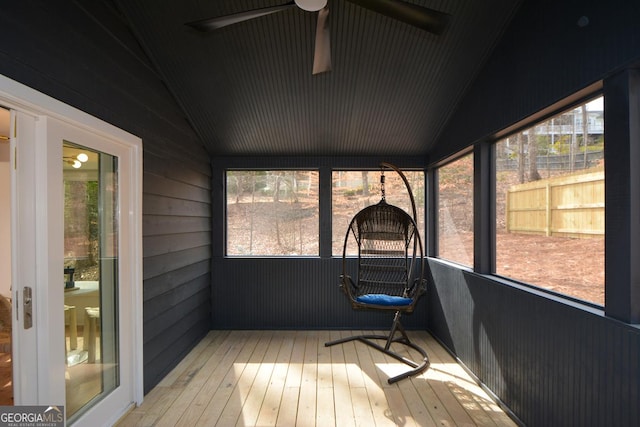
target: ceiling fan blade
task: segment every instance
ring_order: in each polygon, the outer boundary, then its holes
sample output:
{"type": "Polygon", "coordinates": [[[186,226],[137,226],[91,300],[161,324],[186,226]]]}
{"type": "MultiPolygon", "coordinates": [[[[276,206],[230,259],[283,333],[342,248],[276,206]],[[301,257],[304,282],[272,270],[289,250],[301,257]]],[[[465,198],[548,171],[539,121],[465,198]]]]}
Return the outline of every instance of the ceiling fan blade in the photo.
{"type": "Polygon", "coordinates": [[[329,11],[328,6],[326,6],[318,12],[315,45],[313,69],[312,75],[314,75],[330,71],[332,70],[331,61],[330,36],[329,19],[329,11]]]}
{"type": "Polygon", "coordinates": [[[450,15],[436,10],[398,0],[347,0],[362,7],[376,12],[435,34],[442,34],[448,23],[450,15]]]}
{"type": "Polygon", "coordinates": [[[191,22],[184,24],[202,32],[206,32],[216,30],[231,25],[256,18],[274,13],[291,8],[296,6],[294,2],[292,1],[284,5],[261,8],[239,13],[206,19],[191,22]]]}

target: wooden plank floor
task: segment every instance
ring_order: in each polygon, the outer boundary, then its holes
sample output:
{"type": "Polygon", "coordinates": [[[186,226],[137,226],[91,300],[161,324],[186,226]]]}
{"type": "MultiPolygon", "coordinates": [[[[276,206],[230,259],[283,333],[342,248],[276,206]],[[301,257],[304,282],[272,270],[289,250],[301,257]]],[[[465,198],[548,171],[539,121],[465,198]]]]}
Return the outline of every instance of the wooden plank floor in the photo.
{"type": "MultiPolygon", "coordinates": [[[[407,366],[360,342],[351,342],[330,347],[323,346],[326,341],[359,333],[355,331],[211,331],[176,368],[145,396],[144,403],[120,421],[119,426],[352,426],[512,426],[516,425],[467,374],[443,348],[426,332],[409,331],[410,339],[427,350],[432,365],[424,374],[389,385],[386,378],[406,370],[407,366]]],[[[422,359],[415,353],[414,360],[422,359]]]]}

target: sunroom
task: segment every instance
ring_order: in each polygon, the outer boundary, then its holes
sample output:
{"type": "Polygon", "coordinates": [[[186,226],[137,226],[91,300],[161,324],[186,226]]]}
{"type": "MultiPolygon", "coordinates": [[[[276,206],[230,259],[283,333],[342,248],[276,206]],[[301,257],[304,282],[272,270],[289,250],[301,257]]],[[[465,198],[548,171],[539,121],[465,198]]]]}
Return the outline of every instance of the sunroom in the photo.
{"type": "MultiPolygon", "coordinates": [[[[8,398],[1,405],[64,407],[69,425],[152,424],[134,408],[157,398],[153,391],[171,381],[190,382],[188,366],[206,351],[241,352],[240,342],[289,342],[294,356],[297,340],[320,343],[353,331],[389,330],[389,313],[354,311],[337,285],[342,269],[342,242],[351,216],[380,199],[381,162],[393,164],[410,177],[426,256],[429,284],[414,313],[403,318],[406,330],[427,348],[433,364],[424,374],[391,385],[385,405],[412,383],[417,389],[447,364],[487,399],[470,403],[448,390],[465,414],[421,413],[405,395],[406,418],[390,412],[384,421],[394,423],[554,426],[640,426],[640,203],[640,150],[640,7],[632,1],[432,0],[321,1],[320,12],[303,10],[309,2],[264,0],[222,1],[81,0],[52,2],[35,0],[2,5],[0,17],[5,36],[0,44],[0,131],[2,295],[12,309],[0,332],[2,362],[11,362],[8,398]],[[78,217],[88,224],[109,212],[113,221],[96,220],[100,273],[89,280],[80,266],[92,255],[92,239],[68,238],[78,217]],[[241,21],[203,32],[187,24],[213,17],[239,17],[241,21]],[[72,382],[77,368],[100,379],[97,393],[72,382]],[[474,418],[469,408],[485,405],[507,415],[474,418]],[[413,20],[425,12],[442,24],[428,27],[413,20]],[[94,212],[80,214],[76,205],[93,197],[94,212]],[[324,68],[314,70],[314,52],[324,51],[324,68]],[[80,189],[70,210],[66,204],[68,188],[80,189]],[[49,276],[63,276],[66,287],[49,285],[49,276]],[[108,400],[127,386],[121,406],[108,400]],[[100,297],[87,303],[79,296],[96,292],[100,297]],[[84,396],[76,408],[71,395],[84,396]]],[[[341,403],[349,402],[355,424],[361,407],[354,391],[340,389],[335,382],[321,391],[334,397],[328,418],[318,400],[313,415],[282,413],[281,423],[302,425],[343,425],[341,403]]],[[[340,367],[385,376],[374,357],[355,345],[355,359],[369,362],[340,367]]],[[[387,197],[402,208],[407,199],[392,170],[384,170],[387,197]]],[[[203,425],[254,424],[258,421],[200,418],[203,425]]],[[[332,367],[318,349],[317,374],[332,367]]],[[[163,413],[152,422],[172,421],[176,414],[163,413]]],[[[188,393],[200,394],[216,394],[202,385],[188,393]]]]}

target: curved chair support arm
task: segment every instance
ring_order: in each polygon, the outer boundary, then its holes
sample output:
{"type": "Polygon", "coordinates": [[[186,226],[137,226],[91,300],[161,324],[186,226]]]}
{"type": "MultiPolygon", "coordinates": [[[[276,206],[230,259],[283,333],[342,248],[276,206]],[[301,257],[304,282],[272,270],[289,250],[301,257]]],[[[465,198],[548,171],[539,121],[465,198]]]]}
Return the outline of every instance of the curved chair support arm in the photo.
{"type": "MultiPolygon", "coordinates": [[[[347,277],[351,280],[351,277],[347,273],[347,268],[346,264],[347,260],[347,253],[346,255],[347,250],[348,242],[352,227],[356,217],[353,217],[350,222],[346,232],[343,244],[342,263],[342,270],[341,280],[343,280],[342,278],[347,277]]],[[[351,294],[348,295],[351,297],[351,294]]]]}
{"type": "Polygon", "coordinates": [[[400,176],[404,183],[407,189],[410,198],[412,209],[413,219],[417,224],[417,211],[415,201],[412,190],[407,178],[401,170],[396,166],[390,163],[386,162],[381,162],[380,165],[381,167],[385,167],[393,170],[400,176]]]}
{"type": "Polygon", "coordinates": [[[417,214],[417,210],[415,200],[411,186],[405,174],[396,166],[390,163],[386,162],[381,162],[380,165],[381,168],[388,168],[393,170],[399,175],[403,182],[406,188],[411,202],[412,214],[415,225],[416,234],[418,237],[417,242],[414,238],[414,251],[417,245],[420,250],[421,267],[422,271],[421,274],[421,278],[424,278],[424,258],[423,247],[420,234],[417,225],[418,221],[417,214]]]}

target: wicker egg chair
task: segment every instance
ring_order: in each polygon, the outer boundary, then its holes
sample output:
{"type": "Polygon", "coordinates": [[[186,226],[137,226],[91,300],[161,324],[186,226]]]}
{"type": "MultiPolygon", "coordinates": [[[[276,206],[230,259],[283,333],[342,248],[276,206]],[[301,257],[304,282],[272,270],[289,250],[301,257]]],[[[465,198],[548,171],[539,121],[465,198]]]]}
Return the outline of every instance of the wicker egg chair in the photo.
{"type": "Polygon", "coordinates": [[[426,292],[425,263],[422,242],[416,223],[416,208],[411,188],[404,174],[396,167],[388,163],[382,163],[383,172],[381,175],[382,199],[379,203],[367,207],[358,212],[351,221],[345,236],[342,261],[343,269],[340,279],[340,287],[345,293],[354,309],[386,311],[395,313],[391,329],[388,335],[358,335],[327,342],[324,346],[330,346],[356,340],[360,341],[410,366],[413,369],[388,379],[389,384],[425,371],[429,365],[429,359],[425,350],[411,342],[400,321],[402,313],[412,313],[419,299],[426,292]],[[412,205],[413,217],[401,208],[388,204],[385,199],[384,188],[384,168],[391,168],[401,176],[408,190],[412,205]],[[358,250],[356,279],[347,271],[352,262],[348,262],[347,249],[350,238],[355,239],[358,250]],[[422,355],[422,360],[418,362],[411,360],[391,349],[393,343],[403,344],[414,349],[422,355]],[[385,340],[384,347],[375,341],[385,340]]]}

